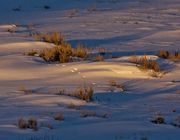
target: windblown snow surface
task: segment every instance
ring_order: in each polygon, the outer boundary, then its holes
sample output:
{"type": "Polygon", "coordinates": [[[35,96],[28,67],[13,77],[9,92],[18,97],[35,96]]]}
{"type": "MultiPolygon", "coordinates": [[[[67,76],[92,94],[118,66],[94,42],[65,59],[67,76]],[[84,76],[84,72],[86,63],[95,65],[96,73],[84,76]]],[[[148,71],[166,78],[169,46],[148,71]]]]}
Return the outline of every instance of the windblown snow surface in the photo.
{"type": "Polygon", "coordinates": [[[180,63],[158,58],[155,54],[160,50],[180,51],[180,0],[1,0],[0,3],[0,140],[180,140],[180,63]],[[85,44],[87,47],[96,49],[103,48],[114,58],[107,59],[103,62],[94,62],[86,61],[61,64],[57,63],[50,64],[38,57],[24,55],[23,53],[35,49],[51,48],[52,44],[36,41],[29,35],[33,32],[53,32],[55,31],[60,32],[64,35],[68,42],[75,46],[79,43],[85,44]],[[129,56],[136,55],[146,55],[151,58],[157,60],[166,72],[161,78],[156,78],[151,76],[146,72],[139,70],[135,64],[128,62],[129,56]],[[78,87],[85,84],[93,86],[94,90],[93,102],[87,102],[68,96],[56,94],[63,89],[71,93],[78,87]],[[18,128],[17,123],[20,118],[28,119],[32,117],[36,118],[38,122],[38,131],[28,129],[23,130],[18,128]],[[125,91],[115,90],[113,93],[109,83],[110,80],[114,80],[125,85],[125,91]],[[155,124],[151,122],[158,115],[163,116],[166,121],[162,124],[155,124]],[[95,116],[84,118],[79,114],[86,111],[96,112],[95,116]],[[61,121],[54,120],[53,116],[59,113],[63,114],[65,119],[61,121]],[[32,91],[26,94],[22,90],[26,89],[32,91]],[[75,11],[77,11],[73,17],[70,15],[75,11]],[[8,31],[15,29],[13,33],[8,31]],[[76,107],[70,108],[72,104],[76,107]],[[51,125],[54,129],[49,129],[51,125]]]}

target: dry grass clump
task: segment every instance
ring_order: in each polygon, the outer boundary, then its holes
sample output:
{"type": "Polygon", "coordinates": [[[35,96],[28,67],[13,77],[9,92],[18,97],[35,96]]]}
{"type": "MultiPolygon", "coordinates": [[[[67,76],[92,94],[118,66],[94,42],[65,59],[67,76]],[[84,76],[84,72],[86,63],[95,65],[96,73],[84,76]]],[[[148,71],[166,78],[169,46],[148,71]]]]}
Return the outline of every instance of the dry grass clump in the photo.
{"type": "Polygon", "coordinates": [[[54,116],[54,120],[61,121],[65,120],[64,119],[64,118],[63,114],[57,113],[59,114],[55,114],[54,116]]]}
{"type": "Polygon", "coordinates": [[[172,125],[179,128],[180,128],[180,116],[178,116],[173,120],[172,125]]]}
{"type": "Polygon", "coordinates": [[[138,65],[136,66],[142,70],[150,70],[148,69],[155,71],[156,72],[160,72],[161,70],[159,65],[156,61],[152,60],[150,60],[146,57],[148,56],[136,57],[138,56],[133,56],[128,60],[131,60],[129,61],[138,65]]]}
{"type": "Polygon", "coordinates": [[[77,44],[79,45],[74,49],[73,50],[73,56],[80,58],[84,58],[83,59],[87,57],[88,55],[88,51],[89,51],[86,47],[81,44],[77,44]]]}
{"type": "Polygon", "coordinates": [[[105,55],[106,54],[106,50],[104,48],[100,48],[99,47],[98,52],[100,55],[105,55]]]}
{"type": "Polygon", "coordinates": [[[180,61],[180,52],[176,51],[174,53],[164,50],[160,50],[157,54],[158,57],[166,59],[169,59],[173,61],[180,61]]]}
{"type": "Polygon", "coordinates": [[[81,110],[80,112],[80,116],[85,118],[86,117],[95,117],[97,115],[95,111],[87,110],[81,110]]]}
{"type": "Polygon", "coordinates": [[[37,130],[37,120],[34,118],[29,118],[28,120],[21,118],[18,120],[18,127],[21,129],[25,129],[29,128],[30,129],[37,130]]]}
{"type": "MultiPolygon", "coordinates": [[[[86,102],[92,101],[94,92],[93,87],[89,86],[81,86],[83,87],[79,87],[74,90],[72,94],[72,92],[69,93],[65,92],[67,93],[63,92],[59,92],[58,95],[62,95],[67,96],[78,98],[78,99],[88,101],[86,102]]],[[[71,103],[66,107],[71,108],[80,108],[77,106],[72,103],[71,103]]]]}
{"type": "Polygon", "coordinates": [[[26,129],[28,125],[27,126],[27,121],[25,119],[21,118],[18,120],[18,127],[21,129],[26,129]]]}
{"type": "Polygon", "coordinates": [[[71,62],[75,59],[73,58],[80,58],[81,60],[86,58],[88,55],[88,49],[82,46],[83,45],[78,45],[76,49],[72,48],[71,44],[70,44],[66,42],[62,43],[64,44],[53,46],[55,47],[50,48],[46,48],[40,51],[34,50],[33,50],[25,54],[27,55],[34,56],[38,56],[43,58],[46,62],[54,62],[59,61],[57,62],[64,63],[71,62]]]}
{"type": "Polygon", "coordinates": [[[122,84],[117,83],[115,80],[111,80],[109,81],[110,91],[114,92],[112,91],[117,90],[124,92],[122,91],[125,91],[125,86],[122,84]]]}
{"type": "Polygon", "coordinates": [[[94,60],[95,62],[99,62],[104,61],[104,57],[101,55],[97,55],[99,56],[96,56],[94,60]]]}
{"type": "Polygon", "coordinates": [[[37,50],[33,49],[27,53],[24,54],[30,56],[35,56],[39,54],[37,50]]]}
{"type": "Polygon", "coordinates": [[[39,52],[35,50],[33,50],[27,53],[27,55],[29,55],[34,56],[34,55],[42,57],[45,61],[49,62],[53,62],[58,61],[61,63],[72,62],[70,61],[81,60],[87,58],[88,54],[89,54],[89,50],[84,46],[80,44],[75,48],[72,48],[71,44],[65,41],[65,40],[62,34],[57,32],[53,33],[48,33],[46,34],[38,33],[34,35],[34,38],[39,41],[42,41],[55,44],[55,46],[51,48],[46,48],[39,52]]]}
{"type": "Polygon", "coordinates": [[[89,110],[81,110],[80,113],[80,117],[86,118],[87,117],[95,117],[104,118],[108,118],[109,116],[109,114],[107,113],[96,113],[95,111],[89,110]]]}
{"type": "Polygon", "coordinates": [[[32,118],[28,119],[28,128],[31,129],[36,130],[37,128],[37,120],[35,118],[32,118]]]}
{"type": "Polygon", "coordinates": [[[87,101],[87,102],[92,101],[93,97],[93,95],[94,91],[92,87],[88,87],[84,86],[85,87],[80,87],[76,89],[75,93],[72,95],[75,97],[79,98],[79,99],[87,101]]]}
{"type": "Polygon", "coordinates": [[[46,61],[48,62],[52,62],[59,61],[61,63],[70,62],[70,60],[72,56],[73,52],[72,52],[73,50],[70,44],[66,43],[62,44],[58,46],[56,46],[52,48],[47,48],[41,51],[40,56],[41,57],[46,61]]]}
{"type": "Polygon", "coordinates": [[[79,11],[80,13],[79,9],[70,9],[67,13],[69,18],[72,18],[76,16],[77,14],[78,16],[79,11]]]}
{"type": "Polygon", "coordinates": [[[35,40],[40,41],[51,43],[56,44],[54,45],[59,45],[63,44],[65,40],[63,35],[62,34],[58,32],[53,32],[55,33],[38,33],[34,34],[34,36],[35,40]]]}
{"type": "Polygon", "coordinates": [[[88,12],[91,13],[97,11],[97,5],[95,4],[93,5],[92,5],[88,8],[87,9],[88,12]]]}
{"type": "Polygon", "coordinates": [[[67,105],[67,108],[72,109],[79,109],[79,106],[78,106],[73,103],[71,103],[67,105]]]}
{"type": "Polygon", "coordinates": [[[33,91],[26,88],[26,86],[22,85],[19,87],[19,91],[20,91],[27,94],[30,93],[34,92],[33,91]]]}
{"type": "Polygon", "coordinates": [[[156,116],[151,122],[155,123],[156,124],[164,124],[165,122],[165,118],[162,116],[156,116]]]}

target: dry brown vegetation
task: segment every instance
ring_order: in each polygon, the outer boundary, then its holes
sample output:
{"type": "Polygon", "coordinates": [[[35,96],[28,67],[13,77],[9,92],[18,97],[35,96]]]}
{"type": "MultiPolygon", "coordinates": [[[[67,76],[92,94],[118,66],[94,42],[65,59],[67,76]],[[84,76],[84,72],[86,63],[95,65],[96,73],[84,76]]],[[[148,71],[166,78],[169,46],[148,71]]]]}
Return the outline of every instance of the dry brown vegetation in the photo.
{"type": "Polygon", "coordinates": [[[72,109],[79,109],[81,107],[74,104],[75,103],[71,103],[67,105],[67,108],[72,109]]]}
{"type": "Polygon", "coordinates": [[[81,110],[80,112],[80,116],[83,117],[95,117],[97,115],[95,111],[87,110],[81,110]]]}
{"type": "Polygon", "coordinates": [[[83,60],[88,57],[89,51],[86,47],[81,44],[78,44],[76,48],[73,48],[70,43],[66,42],[63,35],[60,33],[56,32],[54,33],[46,33],[48,34],[39,33],[34,35],[34,38],[39,41],[42,41],[55,44],[55,46],[51,48],[46,48],[40,51],[34,50],[29,51],[31,52],[26,53],[27,55],[34,56],[39,56],[43,58],[46,62],[53,62],[58,61],[61,63],[71,62],[77,60],[83,60]]]}
{"type": "Polygon", "coordinates": [[[64,43],[65,40],[63,35],[62,34],[58,32],[53,32],[55,33],[38,33],[34,34],[34,36],[35,40],[40,41],[51,43],[56,44],[54,45],[59,45],[64,43]]]}
{"type": "Polygon", "coordinates": [[[95,117],[104,118],[108,118],[109,116],[109,114],[107,113],[96,113],[95,111],[91,110],[81,110],[80,113],[80,117],[86,118],[87,117],[95,117]]]}
{"type": "Polygon", "coordinates": [[[34,56],[38,55],[38,51],[34,49],[33,49],[27,53],[24,54],[30,56],[34,56]]]}
{"type": "MultiPolygon", "coordinates": [[[[59,92],[58,95],[63,95],[73,97],[75,97],[81,100],[87,101],[88,102],[93,100],[93,96],[94,92],[93,87],[89,86],[83,86],[76,88],[73,92],[72,94],[72,92],[70,93],[59,92]]],[[[73,104],[72,106],[74,106],[73,104]]]]}
{"type": "Polygon", "coordinates": [[[34,92],[33,91],[29,89],[28,90],[26,86],[22,85],[19,87],[19,91],[20,91],[26,94],[30,93],[34,92]]]}
{"type": "Polygon", "coordinates": [[[40,56],[41,57],[46,61],[49,62],[59,61],[61,63],[70,62],[70,60],[72,56],[72,48],[70,44],[64,43],[66,44],[64,44],[57,46],[56,46],[52,48],[47,48],[41,51],[40,56]]]}
{"type": "Polygon", "coordinates": [[[47,48],[41,51],[39,56],[43,58],[44,60],[48,62],[52,62],[59,61],[61,63],[72,62],[73,60],[73,58],[78,58],[85,59],[87,57],[88,53],[88,49],[84,47],[81,45],[77,46],[77,48],[73,49],[71,45],[72,44],[67,43],[63,43],[63,44],[56,46],[55,46],[51,48],[47,48]]]}
{"type": "Polygon", "coordinates": [[[110,80],[109,82],[110,90],[111,91],[113,92],[114,90],[123,91],[121,92],[125,91],[125,85],[123,84],[118,83],[114,80],[110,80]]]}
{"type": "Polygon", "coordinates": [[[131,62],[137,64],[137,67],[142,70],[149,70],[149,69],[154,71],[155,72],[160,72],[161,70],[159,65],[155,60],[151,60],[146,57],[148,56],[136,57],[138,56],[133,56],[128,60],[131,62]]]}
{"type": "Polygon", "coordinates": [[[165,118],[162,116],[156,116],[151,122],[155,123],[156,124],[164,124],[165,122],[165,118]]]}
{"type": "Polygon", "coordinates": [[[101,55],[99,55],[95,57],[94,61],[97,62],[104,61],[104,57],[101,55]]]}
{"type": "Polygon", "coordinates": [[[160,50],[159,52],[158,50],[157,56],[164,59],[169,59],[173,61],[180,61],[180,52],[176,51],[174,53],[164,50],[160,50]]]}
{"type": "Polygon", "coordinates": [[[65,120],[64,119],[64,118],[63,114],[59,113],[54,115],[54,120],[61,121],[65,120]]]}
{"type": "Polygon", "coordinates": [[[21,118],[18,120],[18,127],[21,129],[25,129],[29,128],[30,129],[37,130],[37,120],[34,118],[29,118],[28,120],[21,118]]]}
{"type": "Polygon", "coordinates": [[[73,56],[81,58],[86,58],[88,55],[89,50],[84,46],[82,44],[78,44],[76,48],[74,48],[72,52],[73,52],[73,56]]]}
{"type": "Polygon", "coordinates": [[[76,89],[74,94],[72,95],[75,97],[79,98],[79,99],[87,101],[87,102],[92,101],[94,91],[92,87],[88,87],[84,86],[85,87],[80,87],[76,89]]]}

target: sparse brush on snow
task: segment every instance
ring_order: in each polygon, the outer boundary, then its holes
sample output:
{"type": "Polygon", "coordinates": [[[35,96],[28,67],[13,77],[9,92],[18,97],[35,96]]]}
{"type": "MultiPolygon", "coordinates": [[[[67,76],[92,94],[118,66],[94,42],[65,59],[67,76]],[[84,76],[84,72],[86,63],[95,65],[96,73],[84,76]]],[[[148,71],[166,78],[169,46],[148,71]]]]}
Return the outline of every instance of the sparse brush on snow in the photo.
{"type": "Polygon", "coordinates": [[[172,125],[176,127],[180,128],[180,116],[178,116],[172,121],[172,125]]]}
{"type": "Polygon", "coordinates": [[[165,122],[165,118],[161,115],[157,115],[159,116],[155,116],[153,120],[151,122],[155,123],[156,124],[164,124],[165,122]]]}
{"type": "Polygon", "coordinates": [[[74,17],[79,13],[79,9],[72,9],[68,10],[67,14],[69,18],[73,18],[74,17]]]}
{"type": "Polygon", "coordinates": [[[99,55],[104,56],[106,54],[106,50],[103,48],[99,48],[98,51],[99,55]]]}
{"type": "Polygon", "coordinates": [[[33,49],[32,50],[26,53],[25,54],[25,55],[32,56],[36,56],[37,55],[38,57],[39,53],[37,50],[33,49]]]}
{"type": "Polygon", "coordinates": [[[136,57],[138,56],[133,56],[129,58],[129,61],[133,63],[137,64],[137,67],[142,70],[153,70],[155,72],[160,72],[161,71],[160,66],[155,60],[151,60],[146,57],[148,56],[136,57]]]}
{"type": "Polygon", "coordinates": [[[78,44],[76,48],[73,49],[73,56],[81,58],[85,59],[83,58],[86,58],[88,55],[88,51],[89,51],[86,47],[81,44],[78,44]]]}
{"type": "Polygon", "coordinates": [[[59,121],[63,121],[64,119],[64,118],[63,114],[59,113],[54,115],[54,120],[59,121]]]}
{"type": "MultiPolygon", "coordinates": [[[[86,102],[92,101],[93,97],[94,91],[92,86],[82,86],[77,88],[73,91],[73,94],[72,92],[70,93],[61,92],[57,94],[59,95],[63,95],[73,97],[79,98],[77,99],[88,101],[86,102]]],[[[71,109],[71,105],[73,109],[74,105],[71,104],[70,107],[71,109]]]]}
{"type": "Polygon", "coordinates": [[[104,57],[101,55],[99,55],[95,57],[93,61],[98,62],[104,61],[104,57]]]}
{"type": "Polygon", "coordinates": [[[91,110],[81,110],[80,113],[80,117],[86,118],[87,117],[95,117],[104,118],[108,118],[109,116],[109,114],[107,113],[96,113],[95,111],[91,110]]]}
{"type": "Polygon", "coordinates": [[[164,50],[160,50],[159,52],[158,50],[157,56],[161,58],[168,59],[174,61],[180,61],[180,52],[176,51],[174,53],[169,51],[164,50]]]}
{"type": "Polygon", "coordinates": [[[87,8],[87,11],[90,13],[97,11],[97,5],[95,4],[93,5],[91,5],[91,6],[87,8]]]}
{"type": "Polygon", "coordinates": [[[21,118],[18,120],[18,127],[21,129],[26,129],[28,125],[27,126],[27,121],[25,119],[21,118]]]}
{"type": "Polygon", "coordinates": [[[52,43],[56,45],[60,45],[64,43],[64,37],[61,33],[57,32],[52,32],[54,33],[38,33],[34,34],[34,36],[35,40],[40,41],[47,42],[48,43],[52,43]]]}
{"type": "Polygon", "coordinates": [[[34,36],[36,40],[43,41],[50,43],[54,43],[55,45],[54,47],[50,48],[46,48],[38,52],[39,51],[33,50],[25,54],[33,56],[36,56],[34,55],[42,57],[45,61],[50,62],[54,62],[59,61],[60,63],[64,63],[76,61],[84,60],[88,55],[90,51],[86,47],[81,44],[78,44],[76,48],[72,48],[71,44],[65,41],[64,37],[59,33],[56,32],[52,34],[35,34],[34,36]]]}
{"type": "Polygon", "coordinates": [[[29,128],[30,129],[37,130],[37,120],[34,118],[30,118],[27,120],[23,118],[20,118],[18,121],[18,127],[21,129],[25,129],[29,128]]]}
{"type": "Polygon", "coordinates": [[[123,84],[118,83],[114,80],[110,80],[109,83],[110,91],[115,92],[113,91],[117,90],[122,92],[125,91],[125,85],[123,84]]]}
{"type": "Polygon", "coordinates": [[[78,58],[85,59],[87,57],[88,53],[88,52],[87,48],[86,48],[82,46],[78,46],[77,48],[73,49],[71,45],[72,44],[66,43],[64,43],[58,46],[55,46],[51,48],[48,48],[44,49],[41,51],[39,56],[43,58],[44,60],[48,62],[52,62],[59,61],[60,63],[64,63],[71,62],[74,60],[72,59],[76,57],[78,58]]]}
{"type": "Polygon", "coordinates": [[[32,93],[32,90],[28,89],[27,88],[26,86],[22,85],[19,87],[19,91],[26,93],[26,94],[31,93],[32,93]]]}
{"type": "Polygon", "coordinates": [[[92,87],[90,85],[89,87],[83,86],[85,87],[80,87],[76,89],[74,94],[72,95],[75,97],[79,98],[79,99],[87,101],[87,102],[92,101],[94,91],[92,87]]]}
{"type": "Polygon", "coordinates": [[[97,115],[95,111],[87,110],[81,110],[80,112],[80,116],[83,117],[95,117],[97,115]]]}
{"type": "Polygon", "coordinates": [[[73,50],[70,44],[66,43],[62,44],[58,46],[55,46],[51,48],[47,48],[41,51],[40,56],[41,57],[46,61],[48,62],[52,62],[59,61],[61,63],[69,62],[72,60],[70,60],[73,54],[73,50]]]}
{"type": "Polygon", "coordinates": [[[79,109],[79,106],[78,106],[73,103],[71,103],[67,105],[67,108],[72,109],[79,109]]]}

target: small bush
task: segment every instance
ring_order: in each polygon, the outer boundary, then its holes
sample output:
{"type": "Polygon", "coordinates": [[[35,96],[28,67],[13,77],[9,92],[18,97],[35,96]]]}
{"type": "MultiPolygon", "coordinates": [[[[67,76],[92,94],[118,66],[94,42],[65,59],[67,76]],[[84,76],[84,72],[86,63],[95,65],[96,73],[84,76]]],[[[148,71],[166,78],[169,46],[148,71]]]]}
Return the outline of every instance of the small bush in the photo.
{"type": "Polygon", "coordinates": [[[19,92],[20,91],[27,94],[30,93],[34,92],[33,91],[28,89],[23,85],[22,84],[19,88],[19,92]]]}
{"type": "Polygon", "coordinates": [[[44,33],[46,34],[40,33],[36,33],[34,36],[35,40],[40,41],[51,43],[55,44],[56,45],[60,45],[64,43],[64,37],[61,33],[57,32],[53,32],[55,33],[44,33]]]}
{"type": "Polygon", "coordinates": [[[148,70],[148,69],[152,70],[156,72],[160,72],[161,70],[159,65],[156,61],[147,59],[147,57],[146,56],[140,57],[133,56],[129,59],[130,61],[131,62],[136,63],[138,68],[142,70],[148,70]]]}
{"type": "Polygon", "coordinates": [[[179,128],[180,128],[180,116],[178,116],[173,120],[172,125],[179,128]]]}
{"type": "Polygon", "coordinates": [[[86,86],[78,88],[77,88],[74,94],[72,95],[75,97],[79,98],[79,99],[87,101],[87,102],[92,101],[94,91],[92,87],[84,87],[86,86]]]}
{"type": "Polygon", "coordinates": [[[64,119],[64,116],[61,114],[59,113],[54,115],[54,120],[61,121],[65,120],[64,119]]]}
{"type": "Polygon", "coordinates": [[[81,112],[80,110],[80,116],[83,117],[95,117],[97,115],[95,111],[86,110],[82,110],[81,112]]]}
{"type": "Polygon", "coordinates": [[[125,92],[125,86],[122,84],[117,83],[115,80],[111,80],[109,81],[110,91],[112,91],[112,92],[116,89],[123,92],[124,90],[125,92]]]}
{"type": "Polygon", "coordinates": [[[103,48],[99,48],[98,51],[99,55],[104,56],[106,53],[105,49],[103,48]]]}
{"type": "Polygon", "coordinates": [[[37,120],[35,118],[31,118],[27,120],[26,120],[22,118],[21,117],[18,121],[18,127],[21,129],[25,129],[29,128],[30,129],[37,130],[37,120]]]}
{"type": "Polygon", "coordinates": [[[160,50],[157,54],[158,57],[165,59],[169,59],[173,61],[180,61],[180,52],[176,51],[174,53],[164,50],[160,50]]]}
{"type": "Polygon", "coordinates": [[[72,44],[67,43],[63,43],[63,44],[56,46],[55,46],[52,48],[48,48],[44,49],[41,51],[39,56],[43,58],[45,61],[50,62],[54,62],[59,61],[61,63],[65,63],[73,61],[73,57],[76,57],[85,59],[87,57],[88,53],[88,49],[82,46],[78,46],[77,48],[73,49],[71,45],[72,44]]]}
{"type": "Polygon", "coordinates": [[[138,57],[135,55],[134,55],[130,57],[129,60],[132,64],[133,63],[138,64],[139,62],[139,57],[138,57]]]}
{"type": "Polygon", "coordinates": [[[76,105],[72,103],[71,103],[67,105],[67,108],[72,109],[79,109],[79,106],[76,105]]]}
{"type": "Polygon", "coordinates": [[[104,57],[100,55],[99,55],[95,57],[94,61],[97,62],[104,61],[104,57]]]}
{"type": "Polygon", "coordinates": [[[163,116],[156,116],[151,122],[155,123],[156,124],[164,124],[165,122],[165,120],[163,116]]]}
{"type": "Polygon", "coordinates": [[[67,12],[69,13],[67,13],[69,18],[72,18],[76,16],[79,12],[79,10],[77,9],[72,9],[67,12]]]}
{"type": "Polygon", "coordinates": [[[164,50],[160,50],[157,54],[157,56],[162,57],[160,58],[168,59],[170,55],[170,53],[169,52],[164,50]]]}
{"type": "Polygon", "coordinates": [[[73,56],[81,58],[86,58],[88,54],[88,49],[81,44],[79,44],[73,51],[73,56]]]}
{"type": "Polygon", "coordinates": [[[37,130],[37,120],[35,118],[31,118],[29,119],[28,120],[28,128],[30,129],[37,130]]]}
{"type": "Polygon", "coordinates": [[[47,128],[52,129],[53,129],[53,126],[51,124],[47,124],[47,128]]]}
{"type": "Polygon", "coordinates": [[[26,55],[30,56],[34,56],[38,55],[38,51],[33,49],[31,51],[25,54],[26,55]]]}
{"type": "Polygon", "coordinates": [[[55,61],[59,61],[61,63],[69,62],[71,57],[72,57],[72,48],[70,44],[64,43],[66,44],[61,44],[60,46],[56,46],[52,48],[48,49],[49,48],[44,49],[40,54],[40,58],[41,56],[45,61],[50,62],[50,61],[54,62],[55,61]]]}
{"type": "Polygon", "coordinates": [[[18,127],[21,129],[26,129],[28,126],[27,121],[25,119],[21,118],[18,120],[18,127]]]}
{"type": "Polygon", "coordinates": [[[97,6],[95,5],[91,5],[88,9],[87,7],[87,11],[90,13],[97,11],[97,6]]]}

